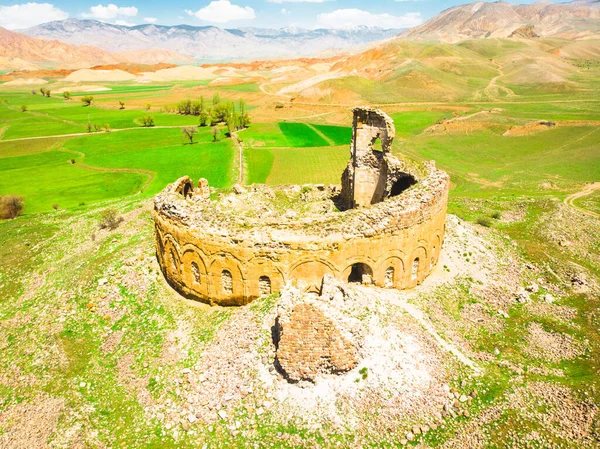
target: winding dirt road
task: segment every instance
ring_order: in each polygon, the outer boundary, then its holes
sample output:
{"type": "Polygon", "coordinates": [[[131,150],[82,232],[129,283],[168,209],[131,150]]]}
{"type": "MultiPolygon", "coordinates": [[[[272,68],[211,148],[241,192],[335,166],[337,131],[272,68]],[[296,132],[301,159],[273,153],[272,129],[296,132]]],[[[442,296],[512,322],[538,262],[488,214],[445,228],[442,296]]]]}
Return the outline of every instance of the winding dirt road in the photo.
{"type": "Polygon", "coordinates": [[[596,191],[600,189],[600,182],[596,182],[591,184],[586,185],[582,190],[574,193],[568,196],[564,200],[564,204],[576,211],[583,213],[587,215],[595,217],[600,218],[600,214],[590,210],[585,209],[576,205],[575,202],[578,199],[591,194],[596,191]]]}

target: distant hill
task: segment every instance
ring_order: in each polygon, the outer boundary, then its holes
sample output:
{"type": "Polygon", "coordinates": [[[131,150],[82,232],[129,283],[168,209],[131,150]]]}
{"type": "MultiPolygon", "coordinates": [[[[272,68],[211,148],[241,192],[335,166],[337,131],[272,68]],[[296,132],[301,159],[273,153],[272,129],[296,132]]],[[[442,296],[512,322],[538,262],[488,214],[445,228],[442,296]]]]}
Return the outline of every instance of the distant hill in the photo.
{"type": "Polygon", "coordinates": [[[18,68],[31,68],[31,63],[38,64],[59,64],[66,67],[86,67],[99,64],[111,64],[119,62],[118,58],[106,51],[92,46],[76,46],[64,43],[57,40],[48,40],[35,38],[4,29],[0,27],[0,63],[3,67],[18,68]]]}
{"type": "Polygon", "coordinates": [[[556,37],[572,39],[600,38],[600,2],[596,0],[579,0],[570,3],[558,4],[545,2],[523,5],[514,5],[504,2],[477,2],[450,8],[442,12],[425,23],[402,33],[401,37],[412,40],[448,42],[452,43],[475,38],[505,38],[525,26],[532,26],[535,33],[542,37],[556,37]]]}
{"type": "Polygon", "coordinates": [[[167,26],[148,24],[130,27],[110,24],[93,20],[71,19],[51,22],[21,31],[28,35],[48,39],[56,39],[75,45],[96,45],[109,52],[119,52],[154,49],[170,50],[201,60],[225,60],[282,57],[295,57],[315,54],[334,49],[339,50],[348,49],[395,36],[400,33],[402,29],[385,29],[373,27],[358,27],[350,29],[321,29],[309,30],[293,27],[277,29],[248,28],[234,29],[223,29],[212,26],[191,26],[187,25],[167,26]]]}

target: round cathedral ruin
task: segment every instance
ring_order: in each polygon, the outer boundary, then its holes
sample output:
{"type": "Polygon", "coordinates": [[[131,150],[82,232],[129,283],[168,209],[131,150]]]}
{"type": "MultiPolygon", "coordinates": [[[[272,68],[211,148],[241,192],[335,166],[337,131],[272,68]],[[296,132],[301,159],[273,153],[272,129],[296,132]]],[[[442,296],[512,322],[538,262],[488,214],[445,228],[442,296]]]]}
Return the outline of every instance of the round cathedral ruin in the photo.
{"type": "Polygon", "coordinates": [[[341,186],[308,185],[274,187],[255,185],[211,192],[206,179],[200,179],[196,188],[189,177],[182,177],[156,196],[153,213],[158,261],[167,280],[181,295],[214,305],[243,305],[260,296],[278,292],[288,280],[306,291],[319,293],[323,277],[328,274],[344,282],[358,282],[384,287],[402,289],[414,287],[430,273],[437,263],[444,233],[449,185],[449,175],[435,167],[435,162],[422,163],[396,158],[390,151],[395,132],[392,119],[379,109],[367,107],[354,108],[350,159],[342,175],[341,186]]]}

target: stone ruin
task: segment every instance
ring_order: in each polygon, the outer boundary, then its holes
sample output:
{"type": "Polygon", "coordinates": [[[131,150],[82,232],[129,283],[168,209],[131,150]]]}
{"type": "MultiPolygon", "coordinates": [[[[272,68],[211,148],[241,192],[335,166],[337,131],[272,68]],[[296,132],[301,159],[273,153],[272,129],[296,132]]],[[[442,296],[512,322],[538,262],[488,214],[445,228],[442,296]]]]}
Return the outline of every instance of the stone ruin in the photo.
{"type": "Polygon", "coordinates": [[[359,364],[361,341],[364,333],[360,320],[342,312],[353,299],[342,283],[327,274],[323,280],[320,295],[307,294],[290,285],[286,286],[282,292],[278,307],[274,330],[274,341],[276,348],[276,357],[275,362],[278,369],[290,382],[314,381],[319,374],[340,374],[351,370],[359,364]]]}
{"type": "Polygon", "coordinates": [[[153,213],[158,261],[167,281],[184,296],[214,305],[230,306],[246,304],[260,296],[278,292],[289,280],[304,292],[319,293],[324,275],[345,282],[356,282],[397,289],[412,288],[422,281],[436,265],[444,235],[449,179],[446,173],[436,168],[434,162],[424,163],[400,159],[390,153],[395,131],[392,119],[378,109],[367,107],[354,108],[351,156],[343,175],[341,187],[317,185],[268,187],[264,185],[236,186],[232,189],[211,190],[203,178],[195,186],[189,177],[182,177],[156,196],[153,213]]]}

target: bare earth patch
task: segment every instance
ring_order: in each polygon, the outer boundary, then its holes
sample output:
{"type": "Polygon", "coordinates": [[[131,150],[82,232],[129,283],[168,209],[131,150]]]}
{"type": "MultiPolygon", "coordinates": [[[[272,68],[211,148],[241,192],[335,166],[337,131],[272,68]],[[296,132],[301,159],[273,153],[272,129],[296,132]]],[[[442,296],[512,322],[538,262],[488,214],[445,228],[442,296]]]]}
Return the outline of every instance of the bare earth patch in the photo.
{"type": "Polygon", "coordinates": [[[528,344],[524,349],[525,353],[535,358],[542,359],[552,362],[558,362],[575,358],[583,354],[585,350],[585,345],[579,342],[572,337],[566,334],[545,331],[541,325],[537,323],[531,323],[529,327],[528,334],[525,338],[528,344]]]}

